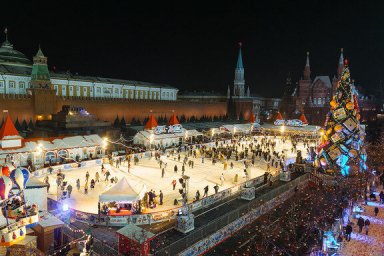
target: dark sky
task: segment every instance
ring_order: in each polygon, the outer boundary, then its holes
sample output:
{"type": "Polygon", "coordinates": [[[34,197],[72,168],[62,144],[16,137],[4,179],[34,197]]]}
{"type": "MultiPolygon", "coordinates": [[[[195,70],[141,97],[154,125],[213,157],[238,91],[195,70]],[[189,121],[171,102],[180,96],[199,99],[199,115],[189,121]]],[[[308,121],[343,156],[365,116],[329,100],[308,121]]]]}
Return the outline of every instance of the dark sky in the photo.
{"type": "Polygon", "coordinates": [[[79,1],[52,1],[45,3],[38,1],[12,1],[8,6],[3,2],[0,18],[0,27],[8,26],[10,37],[15,47],[30,57],[36,52],[39,42],[48,58],[50,66],[56,66],[58,70],[69,70],[81,74],[155,82],[167,83],[182,90],[214,90],[225,92],[228,84],[232,84],[237,52],[237,42],[243,41],[243,58],[245,67],[246,83],[250,85],[252,93],[270,96],[280,96],[287,74],[291,72],[294,79],[298,79],[304,67],[306,51],[310,51],[312,75],[333,75],[336,71],[340,48],[344,47],[345,56],[349,59],[352,75],[358,85],[373,90],[383,76],[384,34],[384,1],[320,1],[315,0],[297,1],[179,1],[109,1],[98,3],[79,1]]]}

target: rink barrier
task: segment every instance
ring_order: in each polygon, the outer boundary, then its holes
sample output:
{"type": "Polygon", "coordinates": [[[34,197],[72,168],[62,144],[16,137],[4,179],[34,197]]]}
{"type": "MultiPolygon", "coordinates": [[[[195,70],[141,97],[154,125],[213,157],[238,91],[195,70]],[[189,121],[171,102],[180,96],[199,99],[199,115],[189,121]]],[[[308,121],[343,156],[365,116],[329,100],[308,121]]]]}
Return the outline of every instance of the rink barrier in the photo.
{"type": "MultiPolygon", "coordinates": [[[[69,163],[60,165],[52,166],[51,167],[54,170],[51,172],[56,174],[59,169],[63,172],[81,168],[86,168],[98,166],[101,166],[103,159],[94,159],[96,160],[91,160],[83,161],[79,163],[73,162],[75,163],[69,163]]],[[[32,173],[33,176],[39,178],[44,176],[48,174],[49,172],[48,170],[50,167],[47,167],[45,168],[39,169],[32,173]]]]}
{"type": "MultiPolygon", "coordinates": [[[[95,224],[109,226],[124,226],[128,224],[143,225],[153,224],[176,219],[178,211],[182,206],[177,206],[177,207],[162,211],[147,213],[129,215],[119,216],[112,216],[100,215],[91,213],[85,212],[70,208],[71,216],[76,219],[91,224],[95,224]]],[[[241,191],[244,187],[258,186],[264,183],[264,175],[262,175],[224,190],[196,201],[188,204],[189,209],[193,212],[202,209],[207,208],[212,205],[220,202],[230,197],[235,197],[240,195],[241,191]]],[[[62,204],[52,199],[49,199],[56,205],[56,209],[61,209],[62,204]]]]}

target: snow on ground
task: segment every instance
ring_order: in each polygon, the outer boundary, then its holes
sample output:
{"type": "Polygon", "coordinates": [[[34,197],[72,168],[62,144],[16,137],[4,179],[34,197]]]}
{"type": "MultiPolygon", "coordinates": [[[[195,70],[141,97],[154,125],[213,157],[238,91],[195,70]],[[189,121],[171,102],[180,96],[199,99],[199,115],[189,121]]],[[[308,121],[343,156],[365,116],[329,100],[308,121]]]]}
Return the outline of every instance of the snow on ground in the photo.
{"type": "MultiPolygon", "coordinates": [[[[364,220],[368,218],[370,221],[370,223],[368,235],[366,235],[364,230],[360,233],[358,232],[357,219],[353,219],[352,222],[354,223],[353,227],[353,231],[351,236],[351,240],[348,242],[344,240],[342,247],[340,251],[340,255],[347,256],[379,256],[384,255],[384,204],[380,204],[379,202],[373,202],[369,201],[367,206],[365,207],[366,211],[360,215],[364,220]],[[379,210],[378,216],[375,216],[374,209],[377,206],[379,210]]],[[[383,188],[378,190],[379,192],[383,190],[383,188]]]]}
{"type": "MultiPolygon", "coordinates": [[[[148,209],[148,212],[155,212],[174,208],[173,202],[175,198],[180,199],[181,197],[178,191],[181,187],[178,180],[181,176],[181,172],[182,162],[175,161],[172,155],[167,160],[167,165],[164,178],[161,178],[161,170],[158,163],[154,157],[151,159],[141,159],[138,165],[131,164],[131,169],[129,174],[128,172],[127,163],[118,169],[108,164],[104,165],[111,173],[110,178],[116,176],[119,180],[123,177],[134,184],[145,184],[148,190],[154,190],[158,196],[161,189],[164,195],[164,205],[159,205],[154,209],[148,209]],[[171,181],[176,179],[177,183],[176,190],[172,189],[171,181]],[[178,172],[174,174],[174,165],[178,165],[178,172]]],[[[98,209],[97,205],[99,195],[111,187],[110,182],[104,181],[105,177],[101,172],[101,167],[90,167],[66,171],[64,172],[66,181],[73,186],[71,198],[63,200],[70,207],[84,212],[97,213],[98,209]],[[90,190],[90,180],[95,178],[96,171],[100,174],[100,183],[96,183],[95,190],[90,190]],[[84,193],[85,174],[88,170],[90,174],[88,194],[84,193]],[[76,181],[79,178],[81,182],[81,188],[77,192],[76,181]]],[[[205,163],[202,163],[201,157],[193,158],[189,157],[195,162],[194,168],[189,168],[187,164],[185,174],[190,176],[189,189],[189,198],[191,202],[197,190],[199,190],[202,198],[204,193],[203,189],[207,184],[209,187],[209,195],[214,193],[213,186],[221,184],[220,177],[223,172],[225,179],[224,184],[220,187],[219,191],[226,189],[235,185],[234,180],[235,175],[238,174],[240,183],[245,181],[244,172],[244,165],[242,161],[237,162],[233,160],[229,161],[227,170],[223,170],[223,163],[219,162],[213,165],[210,159],[205,158],[205,163]],[[234,163],[233,170],[229,166],[231,161],[234,163]]],[[[254,178],[263,175],[266,169],[266,163],[262,160],[257,160],[254,167],[250,167],[250,178],[254,178]]],[[[280,139],[277,139],[276,151],[280,152],[285,148],[287,158],[297,155],[291,152],[292,143],[288,142],[283,143],[280,139]]],[[[49,175],[50,188],[48,196],[56,201],[57,195],[56,174],[49,175]]],[[[297,149],[302,151],[304,158],[307,151],[303,149],[303,144],[299,143],[297,149]]],[[[181,161],[183,160],[185,153],[181,153],[181,161]]],[[[248,142],[243,142],[243,144],[248,144],[248,142]]],[[[43,176],[40,180],[44,180],[43,176]]]]}

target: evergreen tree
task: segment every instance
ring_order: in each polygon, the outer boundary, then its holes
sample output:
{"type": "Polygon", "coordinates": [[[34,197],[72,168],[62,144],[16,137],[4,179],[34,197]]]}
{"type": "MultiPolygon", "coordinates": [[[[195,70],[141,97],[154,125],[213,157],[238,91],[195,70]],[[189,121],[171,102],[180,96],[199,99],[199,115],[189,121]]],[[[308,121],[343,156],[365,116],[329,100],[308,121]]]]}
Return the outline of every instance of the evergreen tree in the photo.
{"type": "Polygon", "coordinates": [[[185,123],[187,121],[185,115],[184,114],[182,115],[181,116],[179,120],[180,123],[185,123]]]}
{"type": "Polygon", "coordinates": [[[4,116],[2,119],[1,126],[0,127],[2,127],[4,123],[4,116]]]}
{"type": "Polygon", "coordinates": [[[119,128],[119,125],[120,123],[118,115],[117,115],[113,125],[115,128],[119,128]]]}
{"type": "Polygon", "coordinates": [[[126,122],[123,116],[120,122],[120,126],[121,128],[125,128],[126,126],[126,122]]]}
{"type": "Polygon", "coordinates": [[[196,122],[196,117],[193,115],[192,115],[189,120],[191,122],[196,122]]]}
{"type": "Polygon", "coordinates": [[[34,125],[32,120],[31,118],[28,124],[28,128],[31,130],[35,129],[34,128],[34,125]]]}
{"type": "Polygon", "coordinates": [[[134,116],[131,121],[131,125],[136,125],[136,120],[134,116]]]}
{"type": "Polygon", "coordinates": [[[28,126],[26,120],[24,119],[21,126],[22,130],[23,131],[27,131],[28,130],[28,126]]]}
{"type": "Polygon", "coordinates": [[[324,125],[325,129],[321,130],[321,142],[318,148],[317,165],[321,167],[328,172],[333,172],[340,173],[344,176],[354,174],[359,170],[362,171],[366,169],[365,161],[366,157],[365,149],[363,146],[364,142],[365,132],[360,125],[360,119],[359,108],[357,98],[357,93],[351,80],[347,61],[345,61],[345,66],[343,71],[335,93],[330,103],[330,112],[326,115],[326,120],[324,125]]]}
{"type": "Polygon", "coordinates": [[[18,119],[18,116],[15,123],[15,127],[18,131],[22,131],[20,130],[22,129],[18,119]]]}

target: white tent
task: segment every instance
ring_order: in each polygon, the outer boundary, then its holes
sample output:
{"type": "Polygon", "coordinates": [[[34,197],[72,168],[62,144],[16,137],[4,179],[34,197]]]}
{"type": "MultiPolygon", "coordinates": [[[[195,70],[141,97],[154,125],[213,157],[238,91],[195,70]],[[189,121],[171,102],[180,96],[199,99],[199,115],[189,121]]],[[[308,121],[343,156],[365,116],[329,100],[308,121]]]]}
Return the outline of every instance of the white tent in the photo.
{"type": "Polygon", "coordinates": [[[108,190],[99,195],[99,202],[134,202],[142,199],[146,190],[146,186],[144,185],[143,184],[141,189],[133,186],[129,183],[125,177],[124,176],[121,180],[108,190]]]}

